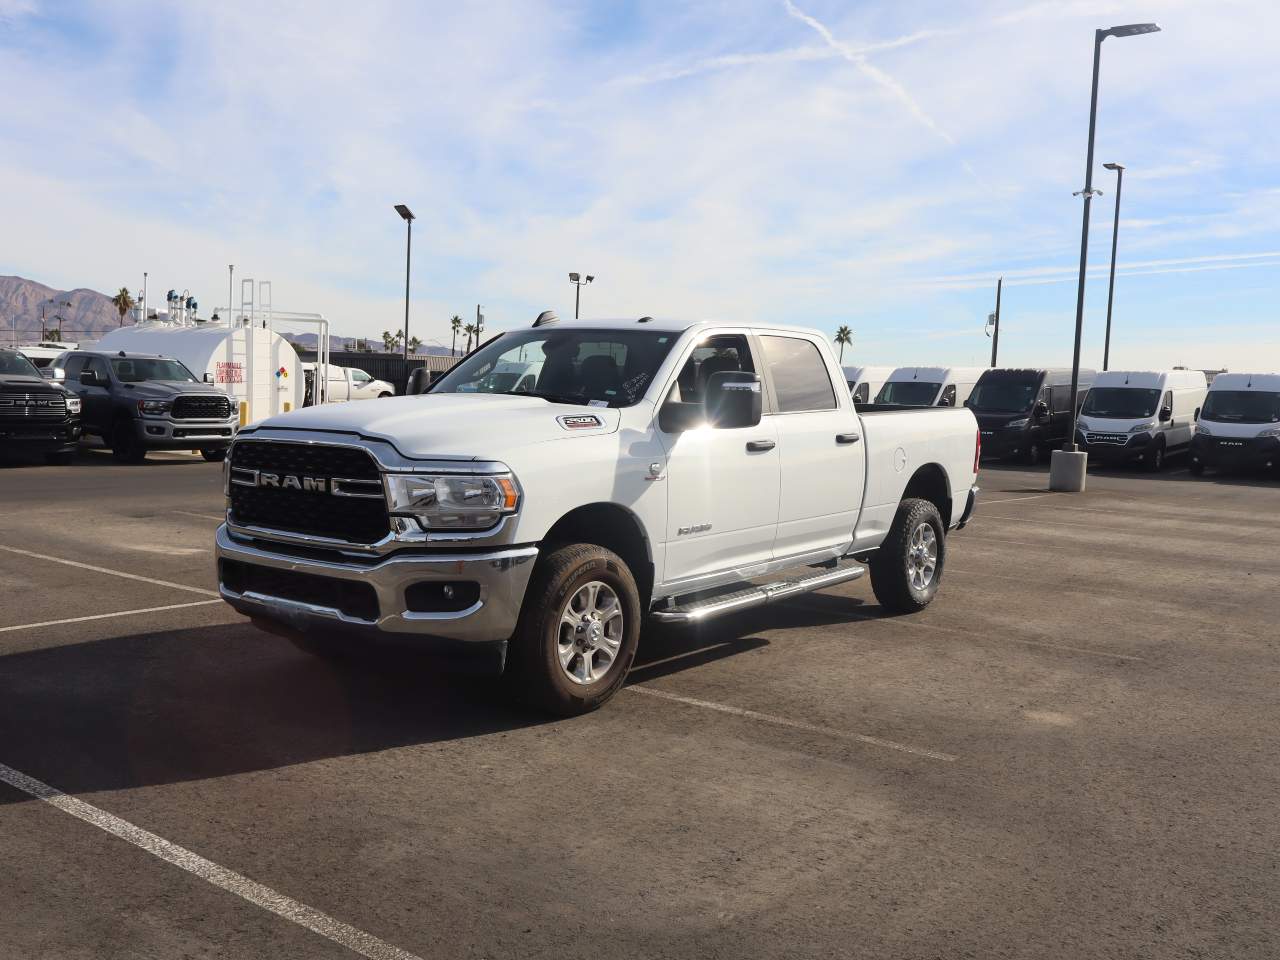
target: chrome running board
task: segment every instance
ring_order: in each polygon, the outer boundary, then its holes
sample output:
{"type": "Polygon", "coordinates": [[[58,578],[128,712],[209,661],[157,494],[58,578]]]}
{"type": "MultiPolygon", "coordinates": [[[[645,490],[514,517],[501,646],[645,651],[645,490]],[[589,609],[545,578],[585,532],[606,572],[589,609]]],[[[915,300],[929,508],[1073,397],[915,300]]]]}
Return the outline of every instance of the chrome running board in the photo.
{"type": "Polygon", "coordinates": [[[671,605],[655,609],[649,614],[655,621],[666,623],[688,623],[697,622],[772,603],[776,601],[860,578],[866,573],[866,567],[855,561],[845,560],[833,568],[826,568],[810,575],[790,578],[757,586],[749,586],[733,592],[671,605]]]}

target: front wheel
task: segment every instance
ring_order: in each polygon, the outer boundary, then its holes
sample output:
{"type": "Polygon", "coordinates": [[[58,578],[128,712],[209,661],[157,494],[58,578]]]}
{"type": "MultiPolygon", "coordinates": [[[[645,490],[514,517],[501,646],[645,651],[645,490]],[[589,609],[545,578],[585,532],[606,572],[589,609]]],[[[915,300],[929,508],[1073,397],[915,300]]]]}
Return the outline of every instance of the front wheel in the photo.
{"type": "Polygon", "coordinates": [[[894,613],[911,613],[924,609],[936,595],[944,567],[946,554],[945,527],[937,508],[933,503],[920,499],[905,499],[900,505],[888,535],[870,563],[871,581],[874,594],[883,608],[894,613]]]}
{"type": "Polygon", "coordinates": [[[116,423],[111,436],[111,442],[112,454],[117,461],[134,464],[143,462],[147,451],[138,436],[133,423],[127,420],[121,420],[116,423]]]}
{"type": "Polygon", "coordinates": [[[511,648],[507,673],[516,695],[559,716],[573,716],[600,708],[621,688],[638,647],[642,612],[637,585],[625,562],[613,552],[596,545],[580,544],[559,547],[541,558],[531,580],[511,648]]]}
{"type": "Polygon", "coordinates": [[[1163,442],[1158,442],[1154,446],[1146,461],[1146,466],[1149,472],[1158,473],[1163,469],[1165,457],[1165,446],[1163,442]]]}

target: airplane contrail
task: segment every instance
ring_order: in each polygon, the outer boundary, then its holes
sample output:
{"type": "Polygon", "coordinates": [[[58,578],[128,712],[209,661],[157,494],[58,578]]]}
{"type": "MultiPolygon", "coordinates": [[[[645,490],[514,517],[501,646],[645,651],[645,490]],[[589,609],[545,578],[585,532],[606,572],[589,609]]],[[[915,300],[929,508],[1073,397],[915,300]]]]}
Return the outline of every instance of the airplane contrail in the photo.
{"type": "MultiPolygon", "coordinates": [[[[954,138],[938,125],[900,83],[888,73],[869,63],[862,52],[836,39],[826,25],[796,7],[792,0],[783,0],[784,6],[789,15],[813,29],[836,54],[852,64],[870,80],[887,91],[897,100],[923,125],[949,145],[956,146],[954,138]]],[[[966,162],[965,167],[973,172],[966,162]]]]}

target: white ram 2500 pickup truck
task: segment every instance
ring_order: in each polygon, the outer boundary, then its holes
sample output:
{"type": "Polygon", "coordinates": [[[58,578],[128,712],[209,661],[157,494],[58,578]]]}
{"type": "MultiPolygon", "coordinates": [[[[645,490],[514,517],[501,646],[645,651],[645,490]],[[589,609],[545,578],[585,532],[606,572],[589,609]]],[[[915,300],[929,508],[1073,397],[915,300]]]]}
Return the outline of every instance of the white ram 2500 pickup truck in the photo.
{"type": "Polygon", "coordinates": [[[890,611],[916,611],[931,602],[944,571],[948,530],[964,525],[974,507],[979,436],[975,418],[966,408],[854,408],[835,356],[820,332],[764,325],[653,320],[559,322],[544,314],[533,327],[502,334],[463,360],[425,395],[295,411],[241,430],[225,463],[227,515],[216,536],[220,593],[262,628],[286,634],[307,649],[344,653],[376,639],[458,654],[510,676],[523,697],[565,715],[599,707],[619,689],[634,659],[643,621],[694,622],[871,574],[875,596],[890,611]],[[513,362],[538,368],[536,382],[495,393],[493,369],[513,362]]]}

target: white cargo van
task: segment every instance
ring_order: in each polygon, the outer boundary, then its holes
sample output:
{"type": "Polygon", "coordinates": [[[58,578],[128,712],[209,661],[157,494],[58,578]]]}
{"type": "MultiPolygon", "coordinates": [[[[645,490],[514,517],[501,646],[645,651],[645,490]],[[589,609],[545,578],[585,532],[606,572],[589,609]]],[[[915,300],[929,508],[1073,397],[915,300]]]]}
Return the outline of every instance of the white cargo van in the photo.
{"type": "Polygon", "coordinates": [[[892,372],[875,396],[875,404],[899,406],[962,406],[969,397],[976,383],[987,368],[899,367],[892,372]]]}
{"type": "Polygon", "coordinates": [[[1160,371],[1106,371],[1098,374],[1084,401],[1078,421],[1076,443],[1095,460],[1110,463],[1139,462],[1149,470],[1160,471],[1167,455],[1188,450],[1207,392],[1206,378],[1202,371],[1176,370],[1160,371]]]}
{"type": "Polygon", "coordinates": [[[895,368],[887,366],[846,366],[842,368],[853,401],[858,404],[868,404],[875,397],[895,368]]]}
{"type": "Polygon", "coordinates": [[[1207,466],[1222,469],[1241,468],[1259,468],[1274,469],[1280,462],[1280,374],[1240,373],[1222,373],[1215,378],[1204,403],[1191,444],[1190,472],[1199,476],[1207,466]]]}

